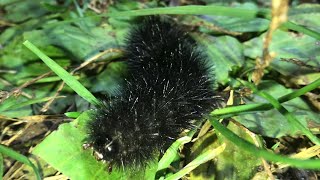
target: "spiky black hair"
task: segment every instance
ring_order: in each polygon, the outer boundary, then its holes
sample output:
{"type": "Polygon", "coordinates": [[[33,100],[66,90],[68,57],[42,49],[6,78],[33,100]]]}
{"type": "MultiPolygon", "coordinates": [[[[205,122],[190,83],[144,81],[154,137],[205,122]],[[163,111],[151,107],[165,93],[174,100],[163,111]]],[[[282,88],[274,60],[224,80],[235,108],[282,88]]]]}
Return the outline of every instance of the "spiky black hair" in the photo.
{"type": "Polygon", "coordinates": [[[184,31],[177,25],[157,17],[146,17],[139,26],[134,27],[128,36],[125,49],[128,67],[128,72],[121,95],[102,100],[104,102],[97,109],[93,119],[89,124],[89,141],[102,159],[111,162],[117,166],[125,166],[135,167],[143,165],[153,157],[154,153],[158,151],[162,152],[166,150],[180,134],[182,130],[192,127],[193,120],[199,120],[207,113],[216,107],[216,98],[213,88],[213,77],[206,58],[199,50],[194,40],[184,31]]]}

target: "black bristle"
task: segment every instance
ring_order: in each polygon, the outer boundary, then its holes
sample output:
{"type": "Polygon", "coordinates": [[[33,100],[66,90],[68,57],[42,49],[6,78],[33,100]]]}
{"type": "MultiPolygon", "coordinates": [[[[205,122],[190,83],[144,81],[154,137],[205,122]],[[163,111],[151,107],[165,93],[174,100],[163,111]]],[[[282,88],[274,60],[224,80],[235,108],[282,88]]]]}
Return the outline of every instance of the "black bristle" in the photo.
{"type": "Polygon", "coordinates": [[[216,102],[215,94],[213,90],[213,81],[206,58],[197,48],[196,44],[188,34],[177,26],[157,17],[147,17],[139,26],[134,28],[129,35],[127,41],[127,45],[125,49],[128,60],[128,71],[122,94],[103,101],[102,105],[98,107],[93,119],[89,124],[89,140],[96,152],[102,155],[102,159],[111,162],[119,167],[135,167],[143,165],[152,158],[155,152],[159,151],[163,152],[168,148],[179,135],[183,129],[191,128],[193,120],[200,120],[203,115],[214,109],[216,102]]]}

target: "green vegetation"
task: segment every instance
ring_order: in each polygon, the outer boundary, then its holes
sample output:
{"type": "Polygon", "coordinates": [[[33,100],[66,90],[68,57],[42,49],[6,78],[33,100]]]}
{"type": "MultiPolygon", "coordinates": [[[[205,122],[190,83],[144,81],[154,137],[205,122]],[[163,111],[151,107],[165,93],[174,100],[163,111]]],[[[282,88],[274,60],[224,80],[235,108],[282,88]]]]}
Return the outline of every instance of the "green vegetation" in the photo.
{"type": "Polygon", "coordinates": [[[266,179],[271,176],[291,178],[286,172],[291,171],[300,172],[307,168],[310,176],[317,175],[320,165],[319,155],[320,149],[319,131],[320,119],[319,89],[320,83],[320,4],[302,4],[298,1],[292,1],[289,7],[288,20],[273,32],[269,51],[274,54],[273,60],[268,67],[263,70],[264,75],[259,85],[252,85],[252,80],[257,58],[262,57],[264,39],[272,17],[269,2],[257,3],[250,1],[243,3],[225,1],[205,0],[206,5],[182,4],[186,6],[169,7],[164,1],[78,1],[74,0],[58,1],[44,0],[40,1],[8,0],[0,0],[0,173],[0,179],[15,179],[23,177],[27,179],[40,179],[44,177],[59,176],[63,178],[84,179],[177,179],[184,177],[191,179],[248,179],[257,178],[266,179]],[[216,89],[228,102],[228,106],[214,110],[207,117],[208,121],[199,127],[181,135],[162,156],[159,151],[159,159],[151,160],[146,168],[133,173],[130,169],[115,169],[108,171],[109,165],[96,160],[91,149],[86,150],[82,147],[86,139],[85,123],[90,120],[90,112],[99,97],[116,93],[126,69],[122,53],[126,33],[136,21],[138,16],[153,15],[157,14],[168,15],[192,32],[192,36],[201,46],[215,66],[216,89]]]}

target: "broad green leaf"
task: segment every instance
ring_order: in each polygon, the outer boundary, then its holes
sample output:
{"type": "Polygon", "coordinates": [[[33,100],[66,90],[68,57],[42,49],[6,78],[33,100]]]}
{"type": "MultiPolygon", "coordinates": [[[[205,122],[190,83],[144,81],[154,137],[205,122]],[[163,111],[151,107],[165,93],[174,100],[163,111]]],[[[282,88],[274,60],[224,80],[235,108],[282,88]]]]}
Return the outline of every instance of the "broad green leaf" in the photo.
{"type": "Polygon", "coordinates": [[[264,31],[268,28],[269,22],[269,20],[264,19],[260,18],[256,18],[249,21],[244,19],[238,18],[232,18],[221,16],[219,17],[207,17],[206,20],[207,20],[214,24],[214,25],[230,31],[243,33],[246,32],[260,32],[264,31]]]}
{"type": "MultiPolygon", "coordinates": [[[[270,22],[269,20],[261,18],[247,19],[241,18],[240,13],[238,17],[229,18],[231,17],[221,16],[214,15],[216,16],[210,15],[212,16],[206,15],[201,17],[204,21],[210,23],[214,26],[233,32],[237,32],[241,33],[248,32],[261,32],[267,30],[270,22]]],[[[258,11],[259,9],[256,4],[248,2],[249,3],[237,4],[239,3],[234,3],[232,7],[239,8],[245,8],[249,10],[254,10],[258,11]]]]}
{"type": "MultiPolygon", "coordinates": [[[[217,136],[216,136],[214,131],[209,131],[201,137],[196,141],[195,142],[191,148],[191,153],[187,160],[188,162],[191,161],[197,157],[206,150],[209,149],[213,149],[219,146],[219,142],[217,140],[217,136]]],[[[193,179],[203,179],[205,178],[210,179],[214,179],[215,177],[215,168],[208,168],[214,166],[214,161],[210,161],[206,163],[201,165],[194,170],[190,173],[190,178],[193,179]]]]}
{"type": "Polygon", "coordinates": [[[245,85],[245,86],[250,88],[254,93],[256,95],[263,98],[265,100],[266,100],[271,103],[273,107],[284,116],[290,125],[292,127],[301,131],[301,134],[303,134],[307,136],[310,140],[312,142],[317,145],[320,145],[320,139],[315,135],[299,121],[298,120],[289,110],[282,105],[280,103],[277,99],[268,93],[267,92],[258,90],[252,83],[244,81],[241,82],[245,85]]]}
{"type": "Polygon", "coordinates": [[[301,5],[289,9],[289,20],[293,22],[311,29],[317,32],[319,32],[320,30],[320,20],[319,22],[320,16],[320,5],[318,4],[301,4],[301,5]]]}
{"type": "MultiPolygon", "coordinates": [[[[260,112],[253,112],[255,113],[240,115],[233,118],[240,122],[240,123],[244,125],[251,130],[259,134],[266,136],[275,138],[287,135],[296,135],[301,133],[300,131],[292,127],[291,126],[283,115],[273,108],[272,110],[260,112]]],[[[288,109],[306,128],[309,123],[320,123],[320,117],[319,113],[313,112],[307,104],[300,98],[296,98],[285,103],[283,103],[284,107],[288,109]]],[[[287,89],[281,85],[273,81],[264,81],[258,86],[260,90],[266,91],[268,93],[272,94],[273,97],[277,98],[285,94],[292,92],[292,89],[287,89]]],[[[246,99],[246,103],[265,103],[266,101],[260,97],[253,95],[252,99],[246,99]]]]}
{"type": "Polygon", "coordinates": [[[307,85],[315,81],[320,77],[320,73],[309,73],[309,74],[297,76],[291,78],[290,81],[296,84],[301,85],[307,85]]]}
{"type": "MultiPolygon", "coordinates": [[[[261,164],[261,159],[255,157],[250,153],[241,149],[225,138],[221,134],[218,136],[222,142],[226,142],[227,146],[224,152],[218,157],[217,168],[217,179],[250,179],[256,172],[257,167],[261,164]]],[[[228,128],[230,130],[242,138],[252,143],[253,139],[249,135],[244,129],[229,121],[228,128]]]]}
{"type": "Polygon", "coordinates": [[[100,73],[97,77],[93,77],[87,80],[93,82],[91,81],[98,82],[93,84],[92,83],[91,92],[99,92],[105,94],[109,96],[117,94],[121,91],[121,85],[123,82],[123,78],[125,77],[121,76],[125,73],[126,65],[126,64],[122,62],[110,62],[103,72],[100,73]]]}
{"type": "MultiPolygon", "coordinates": [[[[226,143],[226,149],[214,159],[200,166],[194,170],[191,174],[191,179],[250,179],[256,172],[256,168],[261,164],[261,160],[254,157],[249,153],[241,149],[220,135],[218,135],[218,140],[217,137],[216,132],[212,131],[206,134],[197,141],[196,141],[191,150],[191,154],[190,158],[195,158],[208,149],[212,149],[216,148],[220,146],[220,142],[226,143]]],[[[229,122],[228,128],[241,137],[251,142],[252,142],[252,138],[244,131],[244,129],[239,127],[233,123],[229,122]]]]}
{"type": "Polygon", "coordinates": [[[70,53],[68,55],[75,57],[79,61],[83,61],[100,52],[104,50],[117,47],[117,43],[114,36],[113,37],[113,32],[112,27],[107,24],[104,26],[98,26],[86,27],[86,25],[78,26],[74,26],[66,24],[67,25],[62,25],[55,28],[45,29],[44,32],[49,39],[51,44],[59,47],[70,53]]]}
{"type": "MultiPolygon", "coordinates": [[[[23,37],[21,36],[16,36],[8,45],[4,46],[3,51],[0,51],[0,66],[5,69],[14,72],[12,73],[4,73],[1,77],[9,82],[14,85],[21,83],[22,80],[26,78],[34,78],[37,76],[48,72],[49,69],[39,61],[37,56],[32,53],[32,52],[22,45],[23,37]]],[[[43,51],[50,56],[61,57],[63,52],[54,47],[49,45],[48,41],[45,35],[38,33],[41,31],[31,31],[24,34],[25,35],[39,44],[40,46],[44,47],[43,51]]],[[[65,66],[70,64],[69,60],[59,58],[58,62],[61,66],[65,66]]],[[[40,91],[45,89],[41,88],[32,91],[38,96],[39,94],[34,92],[40,91]]],[[[22,82],[23,83],[27,81],[22,82]]]]}
{"type": "MultiPolygon", "coordinates": [[[[70,123],[66,123],[59,126],[58,130],[53,132],[43,141],[34,148],[33,154],[37,155],[48,163],[55,168],[64,174],[72,179],[102,179],[105,177],[116,179],[120,178],[120,176],[114,173],[109,174],[107,171],[108,167],[101,162],[98,162],[92,155],[92,150],[84,150],[82,146],[85,140],[85,134],[76,127],[70,123]]],[[[78,118],[88,118],[88,114],[83,114],[78,118]]]]}
{"type": "Polygon", "coordinates": [[[114,168],[112,172],[108,172],[108,164],[105,164],[96,160],[91,149],[85,150],[82,147],[86,140],[86,135],[85,124],[90,118],[89,112],[79,115],[78,119],[73,122],[60,125],[57,131],[52,132],[50,135],[33,150],[33,154],[38,156],[65,175],[72,179],[150,179],[154,179],[155,174],[157,166],[157,163],[152,161],[148,162],[149,166],[147,166],[146,170],[142,170],[137,172],[132,172],[127,169],[124,171],[114,168]]]}
{"type": "Polygon", "coordinates": [[[307,169],[319,169],[320,167],[320,161],[317,159],[302,159],[292,158],[285,156],[276,154],[264,149],[265,148],[259,148],[255,145],[244,139],[243,139],[224,126],[214,117],[213,116],[210,120],[211,123],[217,131],[221,133],[224,137],[243,150],[250,152],[251,155],[257,157],[261,157],[267,160],[274,162],[286,163],[294,167],[302,168],[307,169]]]}
{"type": "Polygon", "coordinates": [[[236,39],[230,36],[212,37],[211,35],[210,37],[206,36],[197,36],[196,38],[207,50],[206,52],[208,56],[210,63],[212,63],[214,67],[215,71],[215,75],[214,75],[217,82],[221,84],[225,84],[229,82],[230,81],[229,72],[231,71],[239,68],[243,65],[244,61],[243,51],[242,44],[236,39]]]}
{"type": "Polygon", "coordinates": [[[4,6],[6,13],[6,14],[4,17],[5,20],[13,22],[21,22],[28,19],[33,18],[37,18],[44,15],[44,14],[48,12],[47,10],[42,7],[40,1],[16,1],[18,2],[14,2],[5,6],[4,6]]]}
{"type": "MultiPolygon", "coordinates": [[[[49,72],[50,70],[49,68],[40,61],[36,62],[31,62],[27,63],[26,61],[25,65],[23,62],[19,67],[13,68],[8,68],[14,73],[5,73],[2,77],[4,78],[13,84],[17,86],[27,82],[27,81],[32,80],[38,76],[42,75],[49,72]]],[[[69,64],[69,61],[61,60],[60,61],[58,58],[57,63],[63,67],[64,67],[69,64]]],[[[45,78],[41,79],[34,83],[44,82],[46,80],[50,82],[50,79],[46,79],[45,78]]],[[[59,80],[60,81],[61,81],[60,77],[59,80]]]]}
{"type": "MultiPolygon", "coordinates": [[[[297,60],[310,66],[317,67],[320,63],[320,47],[317,40],[309,36],[302,34],[298,35],[293,33],[276,30],[273,34],[273,36],[270,48],[270,52],[276,53],[276,58],[271,62],[271,67],[275,70],[286,76],[294,76],[306,74],[312,72],[310,68],[301,66],[301,65],[295,63],[297,60]],[[281,59],[289,59],[289,60],[285,61],[281,59]],[[295,60],[290,61],[291,58],[295,60]]],[[[266,36],[263,34],[258,37],[244,43],[244,55],[256,60],[257,57],[261,57],[262,53],[262,39],[266,36]]]]}

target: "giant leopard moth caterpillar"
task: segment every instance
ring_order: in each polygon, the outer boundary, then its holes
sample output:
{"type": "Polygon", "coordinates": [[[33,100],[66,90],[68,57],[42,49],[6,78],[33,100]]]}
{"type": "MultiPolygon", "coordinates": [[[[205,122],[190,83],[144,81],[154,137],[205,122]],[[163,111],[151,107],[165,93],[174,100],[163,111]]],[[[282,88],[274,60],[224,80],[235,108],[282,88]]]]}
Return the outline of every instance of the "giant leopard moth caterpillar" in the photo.
{"type": "Polygon", "coordinates": [[[120,94],[103,100],[97,109],[88,125],[88,140],[99,158],[109,162],[118,167],[139,167],[144,166],[145,162],[153,158],[156,151],[164,152],[173,142],[179,135],[183,129],[187,129],[193,127],[193,120],[199,120],[206,114],[214,108],[216,104],[216,98],[213,88],[213,77],[206,58],[198,48],[194,40],[184,31],[179,26],[157,16],[150,16],[145,18],[141,24],[133,29],[129,34],[126,43],[125,52],[127,59],[128,70],[122,90],[120,94]]]}

